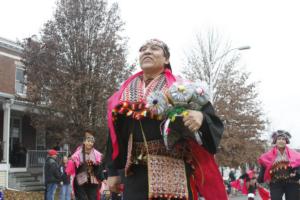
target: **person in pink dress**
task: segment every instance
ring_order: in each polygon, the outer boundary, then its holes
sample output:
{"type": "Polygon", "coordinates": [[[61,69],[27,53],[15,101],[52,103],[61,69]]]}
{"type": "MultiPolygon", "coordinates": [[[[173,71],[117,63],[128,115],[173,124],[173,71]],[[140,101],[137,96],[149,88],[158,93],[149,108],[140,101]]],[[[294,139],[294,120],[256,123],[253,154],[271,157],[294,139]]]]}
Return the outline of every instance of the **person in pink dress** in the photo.
{"type": "Polygon", "coordinates": [[[99,191],[101,183],[102,175],[102,154],[94,148],[95,138],[94,139],[95,132],[91,130],[84,130],[84,140],[82,145],[77,148],[75,152],[71,157],[69,161],[67,166],[66,173],[73,176],[73,189],[75,196],[76,200],[94,200],[99,198],[99,191]]]}
{"type": "Polygon", "coordinates": [[[285,194],[285,200],[299,200],[299,190],[300,168],[300,153],[292,149],[287,146],[290,142],[291,135],[286,131],[282,130],[278,130],[272,134],[273,142],[271,143],[275,146],[271,150],[261,155],[258,161],[261,167],[260,173],[258,179],[259,183],[265,182],[269,183],[270,187],[271,200],[282,200],[283,195],[285,194]]]}

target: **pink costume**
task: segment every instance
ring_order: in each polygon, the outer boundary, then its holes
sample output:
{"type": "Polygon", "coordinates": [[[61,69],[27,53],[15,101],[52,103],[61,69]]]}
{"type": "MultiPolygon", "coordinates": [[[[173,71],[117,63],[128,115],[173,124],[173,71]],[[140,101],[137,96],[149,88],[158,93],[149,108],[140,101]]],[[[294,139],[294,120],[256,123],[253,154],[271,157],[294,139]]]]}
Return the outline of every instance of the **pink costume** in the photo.
{"type": "MultiPolygon", "coordinates": [[[[277,147],[273,147],[271,150],[261,155],[258,161],[260,165],[264,166],[266,168],[264,176],[264,181],[271,181],[270,170],[276,158],[278,150],[277,151],[277,147]]],[[[293,168],[298,167],[300,166],[300,153],[291,149],[286,146],[285,149],[285,151],[289,161],[289,166],[293,168]]]]}

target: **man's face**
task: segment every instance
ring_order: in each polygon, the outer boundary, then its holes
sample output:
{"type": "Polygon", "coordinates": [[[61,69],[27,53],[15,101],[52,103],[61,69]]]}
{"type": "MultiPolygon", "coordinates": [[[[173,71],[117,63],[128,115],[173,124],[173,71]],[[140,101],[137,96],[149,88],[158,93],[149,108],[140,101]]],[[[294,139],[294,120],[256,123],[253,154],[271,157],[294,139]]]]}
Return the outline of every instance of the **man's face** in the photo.
{"type": "Polygon", "coordinates": [[[153,44],[147,44],[142,47],[141,47],[140,51],[139,60],[141,68],[144,71],[157,71],[157,72],[163,69],[165,64],[169,64],[169,60],[165,58],[164,52],[162,48],[160,46],[153,44]]]}
{"type": "Polygon", "coordinates": [[[278,148],[284,148],[286,145],[286,138],[284,137],[279,136],[276,141],[276,144],[278,148]]]}

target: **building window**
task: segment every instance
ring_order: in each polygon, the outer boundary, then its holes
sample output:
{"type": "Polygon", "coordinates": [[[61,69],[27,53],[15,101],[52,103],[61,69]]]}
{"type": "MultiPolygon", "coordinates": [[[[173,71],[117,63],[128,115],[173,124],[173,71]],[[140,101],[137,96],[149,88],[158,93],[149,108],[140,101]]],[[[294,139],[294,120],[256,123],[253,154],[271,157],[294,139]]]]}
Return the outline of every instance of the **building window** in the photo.
{"type": "Polygon", "coordinates": [[[17,94],[21,95],[25,95],[26,93],[26,88],[25,83],[26,79],[24,73],[24,69],[22,67],[18,66],[16,68],[16,78],[15,89],[17,94]]]}

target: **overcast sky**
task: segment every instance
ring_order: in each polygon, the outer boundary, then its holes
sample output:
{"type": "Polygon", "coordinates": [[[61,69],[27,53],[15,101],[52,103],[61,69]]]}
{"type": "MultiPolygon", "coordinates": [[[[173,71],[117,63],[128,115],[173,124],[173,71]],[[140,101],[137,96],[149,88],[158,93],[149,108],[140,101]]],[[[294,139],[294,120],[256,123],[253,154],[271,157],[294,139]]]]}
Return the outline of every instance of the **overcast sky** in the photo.
{"type": "MultiPolygon", "coordinates": [[[[250,50],[242,51],[242,64],[251,74],[251,80],[260,81],[258,89],[265,113],[271,122],[270,130],[285,129],[293,135],[291,146],[300,148],[300,89],[300,69],[300,29],[299,22],[300,16],[298,0],[218,0],[119,0],[122,18],[125,22],[125,33],[129,38],[129,62],[137,56],[139,46],[146,40],[150,38],[158,38],[163,40],[169,45],[171,52],[171,62],[175,73],[180,73],[183,63],[184,53],[192,44],[197,32],[205,31],[213,27],[221,32],[228,39],[232,40],[232,48],[247,45],[251,46],[250,50]]],[[[55,0],[0,0],[0,36],[12,40],[21,39],[38,33],[46,20],[51,19],[55,6],[55,0]]]]}

